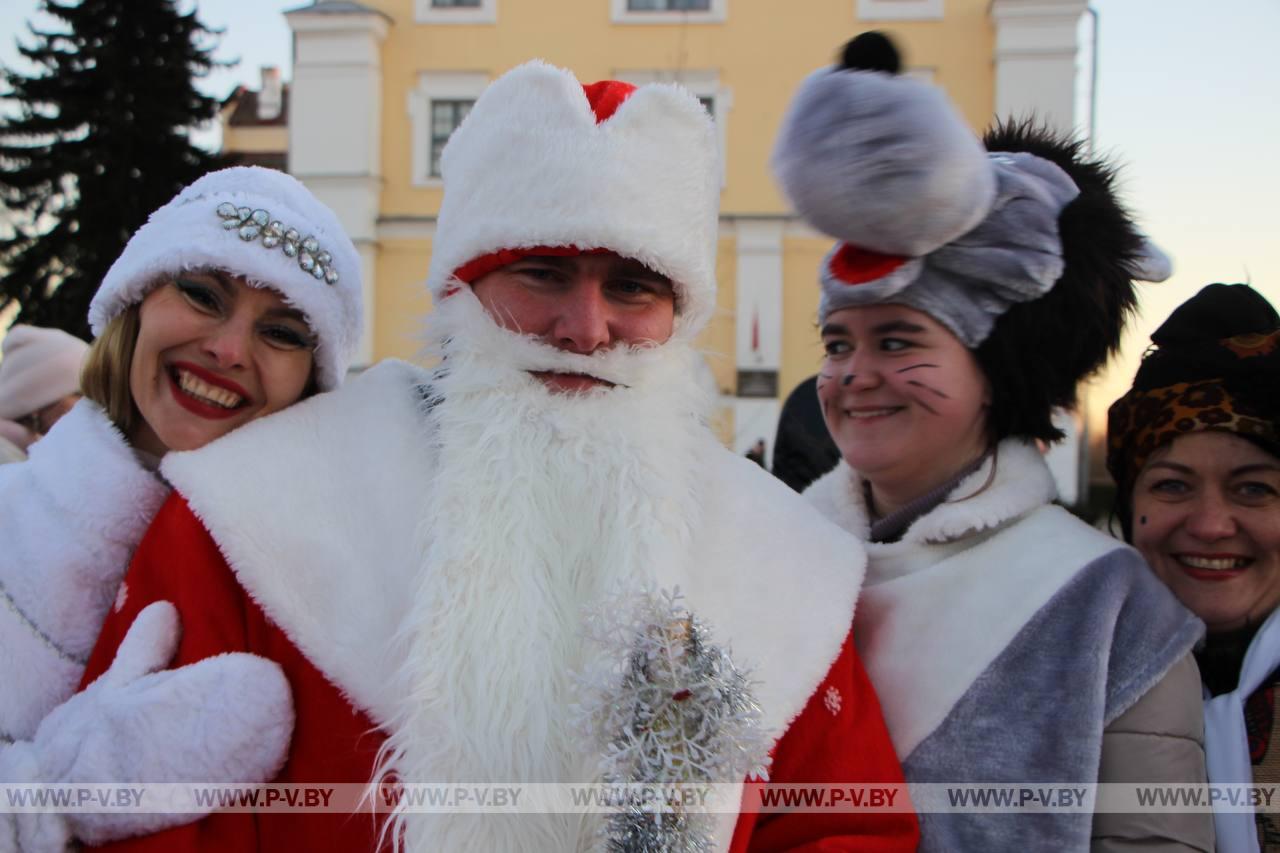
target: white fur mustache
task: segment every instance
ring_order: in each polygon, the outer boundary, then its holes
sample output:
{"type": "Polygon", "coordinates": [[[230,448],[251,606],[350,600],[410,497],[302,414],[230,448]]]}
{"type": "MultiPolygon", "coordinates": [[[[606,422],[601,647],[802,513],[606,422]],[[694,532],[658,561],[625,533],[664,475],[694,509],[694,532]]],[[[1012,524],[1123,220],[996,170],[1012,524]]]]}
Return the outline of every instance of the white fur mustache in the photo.
{"type": "Polygon", "coordinates": [[[491,318],[469,290],[465,288],[443,301],[428,320],[434,353],[446,361],[471,359],[483,364],[499,364],[508,369],[529,374],[544,372],[584,375],[617,386],[632,388],[660,381],[666,372],[663,367],[671,364],[671,359],[660,345],[619,345],[605,351],[589,355],[564,351],[543,342],[537,337],[504,329],[491,318]]]}

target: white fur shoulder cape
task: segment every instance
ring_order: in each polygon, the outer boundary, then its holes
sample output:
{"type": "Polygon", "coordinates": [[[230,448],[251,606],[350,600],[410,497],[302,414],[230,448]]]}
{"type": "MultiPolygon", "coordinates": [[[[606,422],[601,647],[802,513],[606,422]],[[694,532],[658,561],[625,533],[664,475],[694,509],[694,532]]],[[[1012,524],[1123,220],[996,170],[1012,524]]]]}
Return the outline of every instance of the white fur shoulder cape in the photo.
{"type": "MultiPolygon", "coordinates": [[[[395,706],[388,677],[398,663],[388,658],[392,635],[407,610],[415,573],[425,570],[412,533],[423,516],[436,463],[420,388],[429,381],[426,373],[403,362],[386,361],[340,388],[244,427],[198,451],[169,455],[162,469],[215,538],[244,587],[314,663],[358,706],[386,725],[395,706]]],[[[664,584],[678,584],[690,610],[708,623],[713,637],[753,672],[768,728],[779,737],[826,675],[848,633],[865,566],[862,544],[815,513],[802,499],[752,463],[725,450],[708,431],[699,476],[706,489],[705,523],[697,536],[689,577],[663,579],[664,584]]]]}
{"type": "MultiPolygon", "coordinates": [[[[1128,546],[1082,523],[1051,503],[1057,492],[1053,477],[1036,447],[1006,439],[981,467],[958,484],[945,502],[915,521],[896,543],[868,543],[869,568],[855,640],[877,692],[899,757],[906,761],[913,749],[940,725],[955,704],[1051,598],[1090,563],[1128,546]]],[[[861,479],[843,462],[805,491],[805,497],[826,516],[861,538],[868,537],[869,517],[861,479]]]]}
{"type": "Polygon", "coordinates": [[[30,738],[45,715],[74,694],[132,553],[170,490],[166,484],[141,465],[125,439],[99,406],[86,399],[78,402],[44,438],[32,445],[29,461],[0,466],[0,740],[30,738]]]}

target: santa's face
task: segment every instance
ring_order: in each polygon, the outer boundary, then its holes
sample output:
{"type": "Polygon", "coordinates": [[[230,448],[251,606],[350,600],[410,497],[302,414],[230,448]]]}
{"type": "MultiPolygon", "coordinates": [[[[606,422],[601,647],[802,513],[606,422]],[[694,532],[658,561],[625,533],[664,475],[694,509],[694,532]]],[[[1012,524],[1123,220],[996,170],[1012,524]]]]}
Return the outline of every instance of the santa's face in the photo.
{"type": "MultiPolygon", "coordinates": [[[[484,275],[471,286],[474,294],[491,318],[503,328],[533,337],[544,344],[564,352],[588,356],[620,346],[651,346],[665,343],[673,334],[675,303],[672,281],[635,261],[612,254],[589,254],[574,256],[547,256],[531,255],[484,275]]],[[[583,392],[612,383],[600,375],[559,371],[540,371],[533,374],[551,390],[561,392],[583,392]]]]}

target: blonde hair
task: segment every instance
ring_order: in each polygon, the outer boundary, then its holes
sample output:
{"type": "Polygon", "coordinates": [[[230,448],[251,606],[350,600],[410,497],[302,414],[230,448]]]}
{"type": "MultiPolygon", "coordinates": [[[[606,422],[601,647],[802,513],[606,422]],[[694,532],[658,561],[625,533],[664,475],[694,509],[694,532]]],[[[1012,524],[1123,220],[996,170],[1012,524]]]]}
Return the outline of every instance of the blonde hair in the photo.
{"type": "Polygon", "coordinates": [[[91,345],[85,360],[81,375],[81,388],[83,395],[103,408],[109,417],[126,436],[130,436],[140,417],[132,397],[130,382],[130,371],[140,325],[140,304],[134,303],[112,319],[91,345]]]}

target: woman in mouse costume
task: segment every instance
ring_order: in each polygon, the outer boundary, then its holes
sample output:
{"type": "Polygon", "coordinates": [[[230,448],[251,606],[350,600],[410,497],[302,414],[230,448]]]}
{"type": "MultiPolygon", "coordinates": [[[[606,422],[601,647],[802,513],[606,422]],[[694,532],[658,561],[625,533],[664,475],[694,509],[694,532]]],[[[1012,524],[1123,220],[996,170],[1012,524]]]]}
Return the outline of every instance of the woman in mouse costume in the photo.
{"type": "MultiPolygon", "coordinates": [[[[1194,782],[1204,778],[1197,672],[1189,653],[1202,627],[1152,576],[1137,553],[1054,506],[1055,484],[1036,443],[1061,439],[1052,410],[1074,405],[1077,383],[1100,366],[1116,345],[1134,298],[1132,280],[1167,276],[1167,261],[1146,243],[1113,195],[1111,171],[1084,158],[1081,147],[1028,124],[1003,125],[978,141],[938,88],[896,75],[898,56],[885,37],[868,33],[847,45],[841,65],[816,72],[803,83],[784,122],[772,165],[792,202],[806,221],[839,240],[822,265],[819,316],[826,354],[816,390],[843,461],[805,494],[825,515],[868,542],[869,562],[854,631],[909,783],[1012,783],[1121,781],[1194,782]]],[[[922,850],[1085,850],[1161,844],[1163,849],[1211,850],[1212,830],[1207,815],[971,814],[933,812],[921,802],[922,850]]]]}

